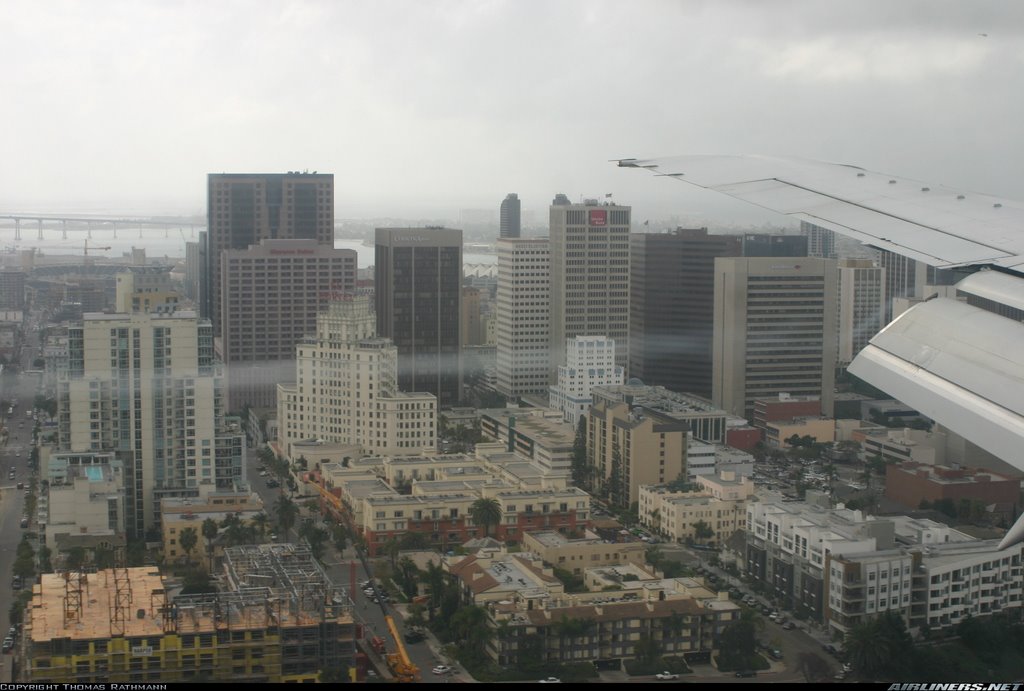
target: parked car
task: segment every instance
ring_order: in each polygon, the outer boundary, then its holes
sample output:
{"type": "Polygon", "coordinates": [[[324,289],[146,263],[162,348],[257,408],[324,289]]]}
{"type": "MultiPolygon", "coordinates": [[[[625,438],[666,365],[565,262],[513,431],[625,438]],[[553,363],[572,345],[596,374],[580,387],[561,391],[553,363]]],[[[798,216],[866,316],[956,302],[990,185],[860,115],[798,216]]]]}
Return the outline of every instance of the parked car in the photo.
{"type": "Polygon", "coordinates": [[[776,660],[783,660],[783,653],[778,649],[772,649],[768,651],[770,656],[771,657],[776,660]]]}
{"type": "Polygon", "coordinates": [[[555,677],[547,677],[547,678],[539,680],[538,684],[539,683],[561,683],[560,679],[559,679],[555,677]]]}
{"type": "Polygon", "coordinates": [[[2,652],[6,653],[11,651],[14,645],[14,640],[9,636],[3,639],[2,646],[2,652]]]}
{"type": "Polygon", "coordinates": [[[792,630],[796,628],[794,624],[792,622],[786,621],[781,627],[785,630],[792,630]]]}
{"type": "Polygon", "coordinates": [[[755,677],[757,673],[753,670],[742,670],[735,673],[735,677],[740,678],[744,678],[755,677]]]}
{"type": "Polygon", "coordinates": [[[421,642],[425,640],[425,636],[421,633],[417,631],[407,631],[404,636],[405,643],[413,644],[421,642]]]}
{"type": "Polygon", "coordinates": [[[433,674],[438,675],[444,675],[448,674],[452,672],[452,668],[447,665],[437,665],[432,670],[433,674]]]}
{"type": "Polygon", "coordinates": [[[678,680],[681,676],[678,674],[670,673],[669,671],[665,671],[654,676],[659,680],[678,680]]]}

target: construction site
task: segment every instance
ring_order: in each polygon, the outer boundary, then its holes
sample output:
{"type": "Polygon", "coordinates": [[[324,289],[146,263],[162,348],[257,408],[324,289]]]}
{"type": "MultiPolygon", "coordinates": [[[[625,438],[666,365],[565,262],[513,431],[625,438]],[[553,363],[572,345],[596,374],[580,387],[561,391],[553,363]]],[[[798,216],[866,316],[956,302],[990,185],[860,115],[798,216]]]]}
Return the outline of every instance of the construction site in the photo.
{"type": "Polygon", "coordinates": [[[113,568],[91,573],[72,572],[42,575],[26,614],[21,655],[24,662],[19,681],[34,683],[55,682],[89,683],[174,681],[315,682],[324,670],[343,671],[354,659],[357,631],[347,590],[335,586],[306,547],[292,544],[230,546],[225,552],[219,592],[177,596],[171,600],[158,567],[113,568]]]}

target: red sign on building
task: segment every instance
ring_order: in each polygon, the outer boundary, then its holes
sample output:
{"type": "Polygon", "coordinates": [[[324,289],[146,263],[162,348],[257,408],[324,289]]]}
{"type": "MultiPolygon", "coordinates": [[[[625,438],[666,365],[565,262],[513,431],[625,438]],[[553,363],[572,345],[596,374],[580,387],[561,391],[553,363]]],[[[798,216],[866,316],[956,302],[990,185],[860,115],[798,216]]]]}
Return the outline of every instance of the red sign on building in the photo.
{"type": "Polygon", "coordinates": [[[607,210],[603,209],[589,210],[589,226],[607,226],[607,210]]]}

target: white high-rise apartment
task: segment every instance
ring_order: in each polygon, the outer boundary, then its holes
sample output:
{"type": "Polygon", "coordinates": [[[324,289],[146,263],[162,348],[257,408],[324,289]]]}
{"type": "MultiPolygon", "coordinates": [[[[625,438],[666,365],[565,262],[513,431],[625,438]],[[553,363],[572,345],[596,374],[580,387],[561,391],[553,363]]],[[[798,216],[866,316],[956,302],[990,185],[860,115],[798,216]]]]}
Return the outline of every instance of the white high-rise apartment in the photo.
{"type": "Polygon", "coordinates": [[[549,407],[562,412],[564,420],[574,425],[578,424],[579,418],[586,415],[592,401],[591,391],[594,386],[612,386],[624,384],[624,369],[615,364],[615,341],[604,336],[578,336],[573,339],[568,339],[566,344],[567,364],[558,368],[558,384],[550,387],[549,407]]]}
{"type": "Polygon", "coordinates": [[[821,397],[823,411],[832,411],[836,360],[837,260],[814,258],[754,257],[715,259],[714,333],[713,340],[713,403],[729,413],[751,419],[755,400],[785,393],[821,397]]]}
{"type": "Polygon", "coordinates": [[[392,455],[431,454],[436,451],[437,398],[430,393],[400,393],[397,387],[398,350],[391,340],[376,336],[376,319],[369,297],[360,295],[330,303],[328,309],[318,317],[316,335],[297,346],[296,384],[278,384],[279,435],[284,449],[289,456],[295,442],[313,440],[357,446],[367,455],[392,455]]]}
{"type": "Polygon", "coordinates": [[[839,301],[838,364],[847,365],[885,325],[886,284],[885,269],[868,260],[843,259],[839,261],[838,269],[840,282],[838,295],[839,301]]]}
{"type": "Polygon", "coordinates": [[[547,238],[500,238],[497,242],[498,272],[496,303],[496,354],[497,390],[503,395],[514,398],[526,395],[547,392],[550,380],[550,364],[551,292],[549,243],[547,238]]]}
{"type": "Polygon", "coordinates": [[[222,365],[214,359],[213,329],[209,321],[199,319],[194,312],[181,311],[172,313],[86,314],[81,324],[68,328],[68,372],[58,382],[58,449],[66,452],[114,451],[124,464],[126,528],[129,535],[140,536],[158,522],[160,498],[197,496],[200,484],[232,490],[243,479],[244,437],[238,429],[228,429],[224,419],[224,383],[222,365]]]}
{"type": "Polygon", "coordinates": [[[616,340],[616,365],[624,368],[627,364],[629,321],[630,222],[631,207],[587,200],[582,204],[571,204],[564,195],[557,195],[550,209],[551,283],[551,374],[566,361],[564,349],[567,340],[580,336],[603,335],[616,340]]]}

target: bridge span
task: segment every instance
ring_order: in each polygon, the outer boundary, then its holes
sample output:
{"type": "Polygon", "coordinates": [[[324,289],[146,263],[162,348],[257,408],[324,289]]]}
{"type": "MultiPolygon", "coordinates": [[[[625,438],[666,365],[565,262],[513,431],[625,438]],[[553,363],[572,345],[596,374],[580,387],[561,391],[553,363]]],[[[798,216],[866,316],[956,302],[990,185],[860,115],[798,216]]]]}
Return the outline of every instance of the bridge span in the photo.
{"type": "Polygon", "coordinates": [[[202,231],[206,228],[205,220],[194,217],[118,218],[80,215],[45,215],[14,213],[0,213],[0,237],[11,237],[7,234],[13,230],[13,239],[19,242],[22,238],[23,223],[30,227],[34,222],[38,240],[45,240],[44,231],[52,233],[60,233],[61,239],[68,240],[68,233],[83,233],[91,240],[96,232],[98,238],[109,237],[117,240],[119,231],[123,233],[138,230],[139,238],[143,238],[143,230],[163,230],[164,237],[170,237],[171,230],[177,230],[184,240],[186,228],[190,238],[195,239],[197,230],[202,231]]]}

